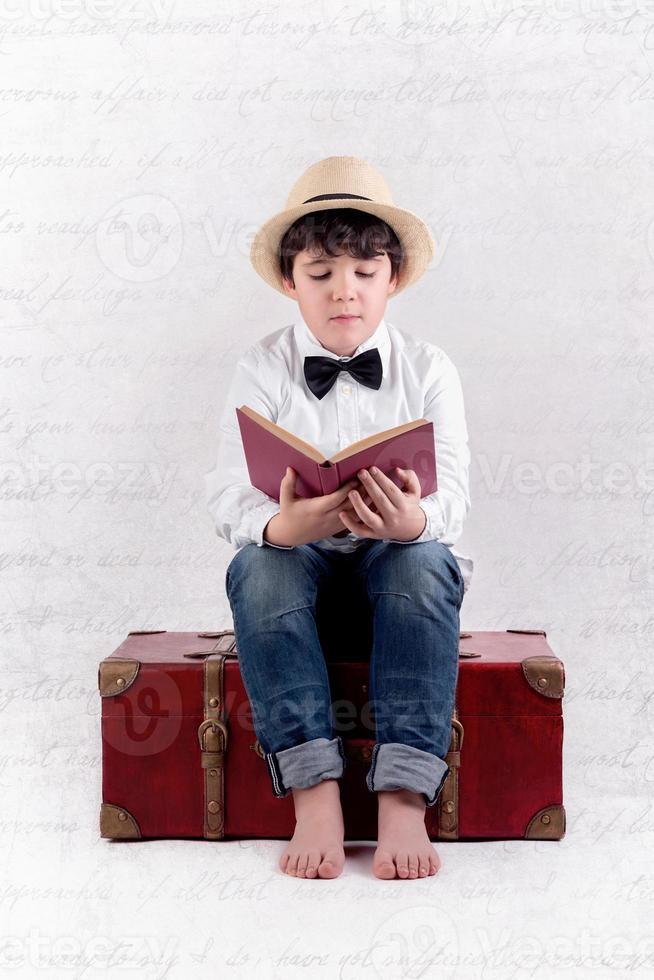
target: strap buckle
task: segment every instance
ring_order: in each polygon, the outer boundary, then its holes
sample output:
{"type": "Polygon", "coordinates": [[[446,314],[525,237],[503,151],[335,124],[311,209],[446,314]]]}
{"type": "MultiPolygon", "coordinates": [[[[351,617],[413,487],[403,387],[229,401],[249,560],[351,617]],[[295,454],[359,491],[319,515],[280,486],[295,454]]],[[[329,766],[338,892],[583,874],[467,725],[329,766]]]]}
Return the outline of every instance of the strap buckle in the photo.
{"type": "Polygon", "coordinates": [[[227,724],[222,719],[207,719],[200,724],[198,731],[198,736],[200,747],[202,751],[223,751],[227,748],[228,734],[227,724]],[[222,735],[223,742],[221,748],[215,745],[210,747],[207,743],[205,737],[207,730],[211,728],[213,735],[222,735]]]}

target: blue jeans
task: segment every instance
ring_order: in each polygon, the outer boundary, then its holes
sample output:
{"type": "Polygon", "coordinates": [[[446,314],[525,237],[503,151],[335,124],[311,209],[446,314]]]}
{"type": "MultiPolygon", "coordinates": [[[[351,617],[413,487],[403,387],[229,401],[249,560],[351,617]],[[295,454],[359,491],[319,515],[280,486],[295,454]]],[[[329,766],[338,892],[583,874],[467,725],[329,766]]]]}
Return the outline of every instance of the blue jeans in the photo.
{"type": "MultiPolygon", "coordinates": [[[[450,746],[452,713],[458,672],[459,614],[465,585],[458,565],[448,546],[434,540],[413,544],[365,538],[365,544],[350,553],[328,551],[310,543],[287,550],[250,543],[237,551],[226,572],[226,589],[232,612],[241,674],[252,710],[252,723],[268,764],[274,796],[285,797],[292,787],[309,788],[324,779],[341,778],[346,762],[341,736],[334,734],[331,696],[326,659],[320,642],[318,614],[321,595],[336,585],[369,624],[371,637],[369,690],[377,735],[366,780],[369,791],[404,789],[423,794],[427,806],[434,806],[449,770],[444,758],[450,746]]],[[[351,628],[347,619],[342,622],[341,631],[351,628]]]]}

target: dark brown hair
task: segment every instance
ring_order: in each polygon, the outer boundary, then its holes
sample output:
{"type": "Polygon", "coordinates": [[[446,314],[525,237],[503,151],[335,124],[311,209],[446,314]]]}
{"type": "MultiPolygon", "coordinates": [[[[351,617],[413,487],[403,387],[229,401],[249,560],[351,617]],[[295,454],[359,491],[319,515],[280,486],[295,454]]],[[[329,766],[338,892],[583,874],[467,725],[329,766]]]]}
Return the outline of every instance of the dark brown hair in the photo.
{"type": "Polygon", "coordinates": [[[404,259],[404,250],[396,234],[388,224],[376,216],[350,207],[310,212],[297,219],[287,230],[281,240],[279,248],[279,262],[282,276],[294,285],[293,274],[294,257],[300,252],[306,250],[315,256],[326,255],[333,257],[344,252],[354,258],[367,259],[387,252],[391,265],[391,280],[399,275],[404,259]]]}

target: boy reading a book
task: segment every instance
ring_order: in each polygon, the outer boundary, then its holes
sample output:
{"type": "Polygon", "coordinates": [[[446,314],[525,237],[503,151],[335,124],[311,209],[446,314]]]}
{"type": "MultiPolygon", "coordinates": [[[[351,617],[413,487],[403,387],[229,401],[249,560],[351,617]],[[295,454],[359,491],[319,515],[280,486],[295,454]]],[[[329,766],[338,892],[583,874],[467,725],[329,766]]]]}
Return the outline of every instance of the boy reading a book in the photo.
{"type": "Polygon", "coordinates": [[[386,299],[420,278],[434,254],[428,227],[412,213],[394,206],[384,178],[363,159],[332,156],[311,166],[294,185],[285,210],[264,224],[253,241],[251,259],[256,271],[274,288],[298,301],[296,323],[264,336],[239,358],[223,411],[217,465],[205,478],[208,506],[218,534],[239,549],[226,570],[226,589],[233,615],[240,669],[252,709],[253,725],[265,755],[275,797],[293,794],[297,827],[279,862],[282,872],[299,877],[335,877],[342,872],[344,830],[338,783],[346,761],[341,737],[333,733],[328,676],[316,619],[319,596],[335,580],[348,590],[372,625],[369,692],[375,715],[376,739],[365,784],[378,799],[378,842],[372,869],[378,878],[416,878],[435,874],[441,863],[424,826],[425,809],[435,805],[445,779],[458,667],[459,610],[472,573],[472,560],[452,552],[470,508],[468,474],[470,457],[461,386],[456,368],[442,349],[390,324],[385,318],[386,299]],[[295,494],[296,473],[289,466],[279,488],[279,503],[251,485],[234,409],[245,404],[330,456],[362,438],[421,417],[434,422],[438,490],[422,498],[416,469],[404,468],[392,476],[372,466],[333,492],[308,499],[295,494]]]}

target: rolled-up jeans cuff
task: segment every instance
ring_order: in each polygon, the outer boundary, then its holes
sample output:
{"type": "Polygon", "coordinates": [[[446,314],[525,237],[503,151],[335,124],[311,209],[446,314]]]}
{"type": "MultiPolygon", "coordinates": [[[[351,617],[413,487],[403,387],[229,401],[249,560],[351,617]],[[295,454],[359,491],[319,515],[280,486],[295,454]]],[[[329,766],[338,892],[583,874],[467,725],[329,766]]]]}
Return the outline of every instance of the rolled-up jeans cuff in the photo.
{"type": "Polygon", "coordinates": [[[346,759],[341,737],[337,736],[331,740],[324,737],[315,738],[280,751],[264,753],[272,781],[274,796],[281,798],[287,796],[291,788],[309,788],[326,779],[337,779],[343,775],[346,759]]]}
{"type": "Polygon", "coordinates": [[[406,744],[394,743],[376,743],[374,747],[369,771],[366,778],[368,789],[375,792],[382,791],[404,789],[424,795],[426,807],[433,807],[436,802],[449,771],[447,763],[436,755],[406,744]]]}

